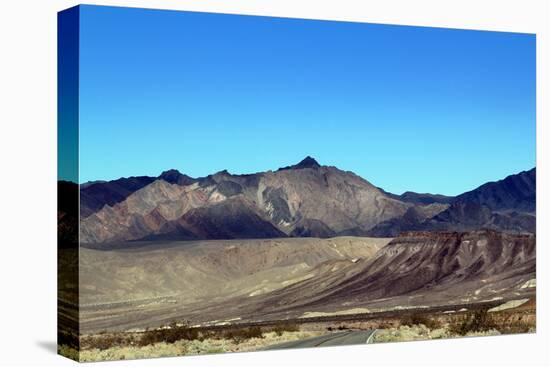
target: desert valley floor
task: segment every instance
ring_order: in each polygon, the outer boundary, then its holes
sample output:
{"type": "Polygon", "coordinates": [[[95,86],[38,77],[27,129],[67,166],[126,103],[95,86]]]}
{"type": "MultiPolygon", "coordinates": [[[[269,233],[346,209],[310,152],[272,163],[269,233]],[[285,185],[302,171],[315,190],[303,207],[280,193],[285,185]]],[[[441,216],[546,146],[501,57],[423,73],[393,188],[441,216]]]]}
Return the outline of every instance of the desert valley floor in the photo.
{"type": "Polygon", "coordinates": [[[532,299],[535,295],[535,237],[531,235],[515,235],[489,231],[464,232],[423,232],[405,233],[396,238],[337,237],[328,239],[300,238],[159,242],[136,242],[100,249],[80,248],[80,318],[82,335],[106,331],[124,331],[158,327],[174,321],[186,320],[192,325],[216,325],[263,322],[278,320],[300,320],[361,315],[365,317],[398,310],[457,309],[470,305],[496,305],[512,300],[532,299]]]}

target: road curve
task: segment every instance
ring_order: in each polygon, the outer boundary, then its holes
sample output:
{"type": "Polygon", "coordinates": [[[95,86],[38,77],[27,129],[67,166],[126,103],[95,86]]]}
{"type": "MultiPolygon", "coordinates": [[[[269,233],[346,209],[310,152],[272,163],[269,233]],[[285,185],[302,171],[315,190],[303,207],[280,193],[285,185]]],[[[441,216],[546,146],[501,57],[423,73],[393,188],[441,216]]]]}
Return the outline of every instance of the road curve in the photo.
{"type": "Polygon", "coordinates": [[[321,336],[273,345],[266,348],[263,350],[271,350],[288,349],[317,347],[334,346],[353,345],[369,343],[376,330],[370,330],[354,331],[350,330],[341,332],[333,333],[321,336]]]}

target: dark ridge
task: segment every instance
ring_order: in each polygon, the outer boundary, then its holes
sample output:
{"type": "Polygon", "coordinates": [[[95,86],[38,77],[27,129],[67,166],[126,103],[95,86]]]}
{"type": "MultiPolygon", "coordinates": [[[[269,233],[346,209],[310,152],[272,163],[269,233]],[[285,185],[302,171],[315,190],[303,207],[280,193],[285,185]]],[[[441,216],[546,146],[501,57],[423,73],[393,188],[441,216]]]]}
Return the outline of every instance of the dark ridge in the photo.
{"type": "Polygon", "coordinates": [[[161,174],[158,178],[163,180],[169,183],[178,185],[185,186],[193,184],[196,180],[196,179],[181,173],[177,170],[175,169],[171,169],[161,173],[161,174]]]}
{"type": "Polygon", "coordinates": [[[82,217],[86,217],[100,210],[105,205],[113,206],[118,203],[121,202],[134,192],[146,186],[156,180],[156,178],[147,176],[138,176],[136,177],[121,178],[113,181],[95,183],[85,187],[80,186],[80,213],[82,217]]]}
{"type": "Polygon", "coordinates": [[[302,169],[310,168],[314,169],[322,167],[321,166],[315,159],[310,156],[308,156],[305,158],[297,164],[280,168],[279,171],[281,170],[302,169]]]}
{"type": "Polygon", "coordinates": [[[86,188],[95,184],[101,183],[105,183],[108,181],[102,180],[96,180],[94,181],[90,181],[80,184],[80,188],[81,190],[86,188]]]}
{"type": "Polygon", "coordinates": [[[435,203],[449,204],[453,202],[454,197],[437,194],[423,193],[417,193],[408,191],[398,196],[403,201],[412,203],[416,204],[427,205],[435,203]]]}
{"type": "Polygon", "coordinates": [[[418,193],[410,191],[407,191],[400,195],[394,194],[383,189],[379,187],[376,187],[388,196],[394,199],[414,204],[425,205],[434,204],[432,203],[451,204],[455,199],[455,197],[438,194],[424,193],[418,193]]]}
{"type": "Polygon", "coordinates": [[[473,190],[462,194],[456,197],[454,203],[461,203],[468,202],[486,206],[494,211],[515,210],[534,213],[536,209],[536,168],[508,176],[501,180],[484,184],[473,190]]]}

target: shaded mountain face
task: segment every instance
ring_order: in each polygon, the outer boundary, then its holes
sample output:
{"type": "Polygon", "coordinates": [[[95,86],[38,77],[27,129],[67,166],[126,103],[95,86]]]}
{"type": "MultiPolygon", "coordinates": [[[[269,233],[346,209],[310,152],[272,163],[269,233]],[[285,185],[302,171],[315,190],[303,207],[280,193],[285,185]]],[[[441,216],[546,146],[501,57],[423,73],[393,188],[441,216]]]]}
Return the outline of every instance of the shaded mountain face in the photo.
{"type": "Polygon", "coordinates": [[[400,197],[398,198],[403,201],[416,204],[427,205],[436,203],[443,204],[449,204],[453,202],[454,198],[449,196],[435,194],[421,193],[417,193],[408,191],[398,196],[400,197]]]}
{"type": "Polygon", "coordinates": [[[427,205],[436,203],[439,204],[450,204],[455,198],[451,196],[447,196],[443,195],[426,193],[419,193],[408,191],[400,195],[399,195],[384,191],[382,188],[378,188],[387,195],[397,200],[414,204],[419,205],[427,205]]]}
{"type": "Polygon", "coordinates": [[[194,209],[187,212],[178,220],[178,224],[192,232],[198,238],[222,239],[233,238],[269,238],[286,237],[285,233],[281,231],[259,213],[252,203],[247,200],[244,196],[238,195],[214,205],[194,209]]]}
{"type": "Polygon", "coordinates": [[[158,177],[135,177],[91,184],[81,187],[81,243],[96,244],[151,239],[170,239],[174,240],[284,237],[320,237],[325,238],[343,235],[393,237],[404,231],[417,230],[471,230],[487,228],[520,232],[534,232],[535,169],[508,177],[501,181],[484,185],[477,189],[454,198],[439,195],[408,193],[401,195],[393,195],[378,188],[353,173],[321,165],[313,158],[307,157],[301,162],[278,170],[244,175],[237,175],[222,171],[206,177],[194,179],[175,170],[165,171],[158,177]]]}
{"type": "Polygon", "coordinates": [[[193,184],[197,180],[181,173],[174,169],[160,173],[162,174],[157,177],[143,176],[124,178],[111,181],[94,181],[85,183],[80,185],[81,203],[81,213],[82,217],[86,217],[102,209],[105,205],[112,206],[125,200],[131,194],[158,179],[161,179],[169,183],[184,186],[193,184]]]}
{"type": "MultiPolygon", "coordinates": [[[[369,231],[369,235],[384,236],[394,236],[403,231],[423,230],[428,231],[469,231],[483,228],[514,232],[523,232],[536,233],[536,168],[515,175],[511,175],[502,180],[485,184],[477,188],[446,201],[448,206],[438,212],[433,210],[432,215],[421,216],[410,213],[399,218],[383,222],[369,231]]],[[[413,197],[418,194],[412,195],[408,197],[413,197]]]]}
{"type": "Polygon", "coordinates": [[[420,229],[426,221],[445,211],[449,206],[448,204],[436,203],[432,203],[428,205],[419,205],[411,207],[405,212],[403,216],[394,218],[380,223],[368,232],[369,236],[382,237],[396,237],[401,233],[407,231],[411,231],[420,229]]]}
{"type": "Polygon", "coordinates": [[[534,233],[536,229],[536,219],[535,215],[536,203],[536,168],[515,175],[511,175],[500,181],[487,183],[473,190],[457,196],[448,209],[434,217],[422,225],[420,229],[431,230],[472,230],[480,227],[494,229],[518,232],[529,232],[534,233]]]}
{"type": "Polygon", "coordinates": [[[473,190],[457,196],[453,202],[468,203],[474,203],[488,208],[493,211],[508,211],[510,210],[520,212],[535,213],[536,207],[536,167],[528,171],[524,171],[518,174],[511,175],[500,181],[487,183],[473,190]]]}
{"type": "Polygon", "coordinates": [[[82,185],[80,192],[80,208],[81,216],[86,217],[102,209],[105,205],[112,206],[126,199],[129,195],[138,190],[153,182],[156,178],[145,176],[136,177],[122,178],[113,181],[92,183],[82,185]]]}
{"type": "Polygon", "coordinates": [[[416,227],[415,229],[430,230],[454,230],[463,231],[484,228],[516,232],[525,232],[536,233],[536,218],[534,214],[530,213],[514,211],[504,212],[492,211],[489,207],[471,202],[460,201],[453,204],[446,210],[416,227]]]}

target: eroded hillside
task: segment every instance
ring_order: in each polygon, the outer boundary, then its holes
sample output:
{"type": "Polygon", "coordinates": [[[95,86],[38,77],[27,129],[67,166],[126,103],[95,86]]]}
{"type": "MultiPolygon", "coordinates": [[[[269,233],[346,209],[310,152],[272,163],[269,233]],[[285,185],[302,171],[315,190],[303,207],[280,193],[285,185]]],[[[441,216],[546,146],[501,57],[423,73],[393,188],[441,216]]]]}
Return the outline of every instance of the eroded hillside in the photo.
{"type": "Polygon", "coordinates": [[[198,324],[288,319],[312,316],[376,312],[406,308],[420,308],[479,303],[534,296],[535,260],[535,239],[533,235],[514,235],[488,231],[476,231],[467,233],[431,232],[407,233],[393,240],[376,238],[342,237],[328,239],[308,238],[283,238],[259,240],[238,240],[138,243],[126,249],[103,250],[81,249],[81,325],[84,331],[97,331],[105,328],[122,329],[153,327],[173,320],[186,319],[198,324]]]}

